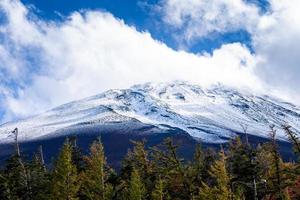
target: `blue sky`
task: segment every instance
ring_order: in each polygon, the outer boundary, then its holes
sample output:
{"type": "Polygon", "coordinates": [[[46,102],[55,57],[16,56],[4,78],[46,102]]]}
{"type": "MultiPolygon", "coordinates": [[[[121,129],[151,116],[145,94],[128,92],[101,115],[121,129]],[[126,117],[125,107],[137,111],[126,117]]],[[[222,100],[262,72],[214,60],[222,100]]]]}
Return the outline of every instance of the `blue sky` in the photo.
{"type": "MultiPolygon", "coordinates": [[[[116,17],[124,20],[126,24],[131,25],[138,29],[140,31],[147,31],[151,33],[152,37],[165,43],[170,47],[176,49],[180,48],[180,46],[173,37],[170,37],[170,30],[159,22],[159,15],[153,11],[153,6],[159,3],[159,0],[113,0],[115,1],[107,0],[75,0],[71,4],[69,0],[53,0],[49,1],[31,0],[21,0],[26,5],[33,6],[37,9],[36,14],[40,17],[46,20],[60,20],[64,17],[70,15],[72,12],[82,10],[103,10],[111,13],[116,17]]],[[[238,30],[233,32],[221,33],[216,32],[212,34],[207,38],[203,38],[189,45],[185,50],[190,51],[195,53],[205,51],[210,53],[215,49],[226,43],[241,42],[251,48],[251,36],[246,30],[238,30]]],[[[268,0],[248,0],[248,2],[258,6],[263,13],[268,11],[268,0]]]]}
{"type": "Polygon", "coordinates": [[[112,88],[127,88],[134,84],[146,82],[164,82],[178,79],[188,81],[207,87],[212,84],[220,83],[229,86],[275,96],[296,103],[300,100],[299,78],[300,72],[299,66],[300,58],[297,52],[300,52],[300,1],[296,0],[175,0],[71,0],[1,0],[0,5],[0,123],[30,116],[67,102],[99,93],[112,88]]]}

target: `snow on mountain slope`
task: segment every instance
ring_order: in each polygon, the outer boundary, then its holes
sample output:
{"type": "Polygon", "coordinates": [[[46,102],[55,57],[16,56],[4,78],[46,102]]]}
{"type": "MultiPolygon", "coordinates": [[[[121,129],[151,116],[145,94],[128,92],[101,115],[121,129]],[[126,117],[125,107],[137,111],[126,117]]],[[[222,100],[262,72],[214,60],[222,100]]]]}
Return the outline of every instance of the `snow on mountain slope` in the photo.
{"type": "MultiPolygon", "coordinates": [[[[13,140],[9,132],[18,126],[20,132],[20,140],[29,140],[60,133],[71,127],[79,127],[83,128],[87,124],[99,125],[109,123],[139,121],[145,124],[150,124],[158,127],[162,129],[167,129],[170,127],[176,127],[188,133],[195,138],[210,143],[219,143],[224,142],[233,137],[238,133],[243,133],[242,125],[247,127],[247,133],[262,137],[266,137],[269,130],[269,125],[273,124],[279,126],[287,123],[293,127],[295,131],[300,132],[300,108],[294,105],[268,96],[258,96],[228,88],[219,85],[206,89],[184,82],[178,82],[154,84],[149,83],[141,85],[137,85],[125,90],[111,90],[95,96],[63,105],[37,116],[15,122],[3,124],[0,128],[0,142],[7,142],[13,140]]],[[[284,140],[285,138],[284,133],[278,130],[278,138],[284,140]]]]}

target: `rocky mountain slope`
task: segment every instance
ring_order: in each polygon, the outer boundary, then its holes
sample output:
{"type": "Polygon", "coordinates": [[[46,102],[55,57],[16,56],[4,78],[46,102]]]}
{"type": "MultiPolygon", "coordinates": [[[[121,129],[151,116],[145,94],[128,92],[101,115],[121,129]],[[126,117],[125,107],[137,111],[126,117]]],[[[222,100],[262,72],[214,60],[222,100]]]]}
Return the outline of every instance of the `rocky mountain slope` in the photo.
{"type": "MultiPolygon", "coordinates": [[[[6,143],[12,141],[12,136],[10,132],[17,126],[19,130],[19,139],[23,141],[29,141],[37,139],[59,136],[85,130],[113,131],[116,130],[125,134],[132,134],[133,130],[138,131],[142,134],[148,134],[162,132],[172,129],[180,130],[190,135],[195,139],[208,143],[221,143],[243,132],[246,127],[249,134],[260,137],[266,137],[271,124],[278,126],[287,123],[293,127],[294,131],[300,132],[300,108],[297,106],[266,95],[259,96],[243,91],[239,91],[219,85],[208,88],[202,88],[196,85],[177,81],[177,82],[154,84],[150,83],[134,86],[128,89],[120,90],[111,90],[92,97],[68,103],[36,116],[23,120],[4,124],[0,126],[0,143],[6,143]]],[[[286,139],[284,133],[278,130],[278,139],[282,140],[286,139]]]]}

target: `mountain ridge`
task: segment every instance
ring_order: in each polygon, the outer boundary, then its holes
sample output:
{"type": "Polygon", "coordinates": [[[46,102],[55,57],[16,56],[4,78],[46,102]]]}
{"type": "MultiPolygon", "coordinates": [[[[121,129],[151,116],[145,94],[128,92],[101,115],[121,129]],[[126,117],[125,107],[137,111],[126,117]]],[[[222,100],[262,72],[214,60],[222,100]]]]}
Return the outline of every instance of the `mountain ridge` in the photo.
{"type": "MultiPolygon", "coordinates": [[[[244,128],[247,127],[247,132],[252,135],[266,138],[269,130],[269,125],[273,124],[279,127],[284,124],[288,124],[292,126],[294,131],[299,133],[300,129],[300,111],[299,107],[291,103],[282,101],[277,98],[266,95],[255,95],[248,92],[226,87],[219,84],[208,88],[204,88],[187,82],[179,81],[165,83],[147,83],[133,86],[128,89],[117,89],[111,90],[86,98],[59,106],[39,115],[26,119],[15,122],[4,124],[0,126],[0,143],[6,143],[13,140],[8,133],[16,127],[20,129],[20,140],[25,141],[65,134],[71,129],[76,132],[76,129],[84,129],[84,127],[97,128],[101,131],[100,127],[109,128],[119,128],[130,134],[130,129],[134,128],[133,124],[138,123],[154,126],[161,130],[166,130],[172,128],[177,128],[187,133],[197,140],[203,141],[207,143],[223,143],[236,136],[244,132],[244,128]]],[[[278,139],[283,140],[287,140],[282,130],[278,130],[278,139]]]]}

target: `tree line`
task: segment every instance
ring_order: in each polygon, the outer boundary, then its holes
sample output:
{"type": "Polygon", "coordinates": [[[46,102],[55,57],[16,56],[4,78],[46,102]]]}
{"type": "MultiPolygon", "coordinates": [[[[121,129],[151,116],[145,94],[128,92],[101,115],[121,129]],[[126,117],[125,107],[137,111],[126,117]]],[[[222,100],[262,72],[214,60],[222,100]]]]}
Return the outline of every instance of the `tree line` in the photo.
{"type": "MultiPolygon", "coordinates": [[[[238,137],[230,141],[228,147],[217,151],[213,149],[202,149],[200,144],[195,147],[193,160],[185,160],[178,155],[178,146],[169,138],[157,146],[145,148],[146,141],[133,141],[134,147],[130,149],[123,160],[121,169],[117,173],[107,164],[103,146],[99,138],[90,145],[89,153],[85,156],[76,144],[76,140],[67,138],[57,156],[50,167],[45,165],[41,147],[31,159],[27,159],[20,153],[16,136],[16,152],[5,163],[0,172],[0,200],[7,200],[94,200],[249,200],[300,200],[300,161],[285,162],[281,157],[276,139],[276,130],[271,126],[270,135],[270,142],[255,146],[243,141],[238,137]]],[[[283,128],[294,147],[295,155],[300,156],[300,140],[290,126],[284,126],[283,128]]]]}

